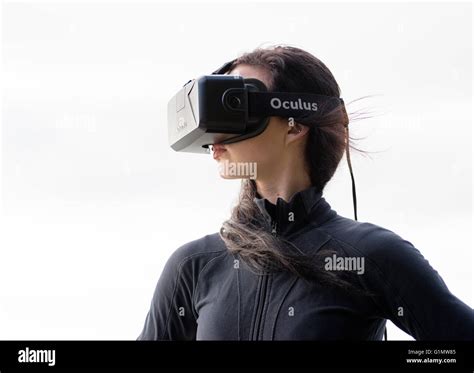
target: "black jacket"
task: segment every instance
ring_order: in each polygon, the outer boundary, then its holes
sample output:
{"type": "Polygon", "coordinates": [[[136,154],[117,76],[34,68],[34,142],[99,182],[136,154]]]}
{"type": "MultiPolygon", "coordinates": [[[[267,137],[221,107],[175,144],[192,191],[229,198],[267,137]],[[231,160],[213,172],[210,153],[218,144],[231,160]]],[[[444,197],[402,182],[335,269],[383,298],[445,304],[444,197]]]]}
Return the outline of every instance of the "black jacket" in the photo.
{"type": "Polygon", "coordinates": [[[363,296],[340,289],[309,282],[286,272],[259,274],[229,252],[217,233],[188,243],[176,250],[167,262],[156,287],[144,327],[138,339],[145,340],[381,340],[387,318],[418,340],[472,340],[474,335],[474,314],[472,309],[453,295],[435,270],[413,245],[387,229],[368,223],[361,223],[338,215],[316,189],[313,187],[295,194],[289,202],[279,199],[276,206],[261,198],[256,198],[255,202],[279,235],[292,242],[308,255],[326,247],[335,248],[343,256],[350,258],[364,258],[364,270],[358,277],[361,285],[371,296],[363,296]],[[287,219],[291,212],[293,219],[287,219]]]}

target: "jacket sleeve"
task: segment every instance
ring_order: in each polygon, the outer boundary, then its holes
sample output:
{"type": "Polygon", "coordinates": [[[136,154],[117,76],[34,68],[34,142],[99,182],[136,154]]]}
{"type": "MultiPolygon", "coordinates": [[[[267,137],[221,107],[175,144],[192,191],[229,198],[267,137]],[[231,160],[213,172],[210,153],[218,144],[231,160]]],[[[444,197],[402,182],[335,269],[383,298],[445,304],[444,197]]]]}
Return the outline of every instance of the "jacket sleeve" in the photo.
{"type": "Polygon", "coordinates": [[[379,227],[376,231],[368,236],[361,245],[356,245],[361,248],[366,259],[366,273],[370,274],[366,278],[369,289],[377,295],[375,299],[386,318],[417,340],[474,340],[474,310],[452,294],[439,274],[413,245],[387,229],[379,227]]]}
{"type": "Polygon", "coordinates": [[[168,260],[159,279],[155,289],[143,329],[137,340],[195,340],[197,327],[195,311],[193,305],[193,274],[190,266],[193,255],[189,253],[189,244],[186,244],[174,252],[168,260]]]}

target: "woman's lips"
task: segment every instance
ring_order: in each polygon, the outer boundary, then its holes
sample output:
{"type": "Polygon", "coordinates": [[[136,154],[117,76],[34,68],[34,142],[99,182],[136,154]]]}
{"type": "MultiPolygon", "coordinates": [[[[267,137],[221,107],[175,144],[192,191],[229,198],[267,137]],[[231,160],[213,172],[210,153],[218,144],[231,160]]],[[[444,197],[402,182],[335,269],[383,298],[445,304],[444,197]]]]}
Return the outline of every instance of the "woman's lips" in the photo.
{"type": "Polygon", "coordinates": [[[213,154],[213,158],[216,160],[220,158],[223,153],[227,151],[225,148],[225,146],[220,144],[213,144],[212,147],[213,154]]]}

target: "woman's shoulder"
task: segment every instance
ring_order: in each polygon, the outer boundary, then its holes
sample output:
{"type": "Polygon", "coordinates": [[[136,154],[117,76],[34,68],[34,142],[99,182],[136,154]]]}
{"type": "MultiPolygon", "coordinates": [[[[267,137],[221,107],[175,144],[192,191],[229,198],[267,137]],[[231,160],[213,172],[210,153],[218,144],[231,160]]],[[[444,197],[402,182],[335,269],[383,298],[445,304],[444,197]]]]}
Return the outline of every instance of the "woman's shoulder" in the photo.
{"type": "Polygon", "coordinates": [[[419,250],[409,241],[393,231],[389,229],[370,222],[362,222],[343,217],[338,215],[337,217],[320,228],[331,237],[332,241],[337,241],[345,247],[345,251],[349,251],[351,255],[363,256],[381,263],[390,260],[392,264],[398,259],[402,260],[412,256],[421,256],[419,250]]]}
{"type": "Polygon", "coordinates": [[[411,242],[389,229],[373,223],[356,221],[342,217],[331,226],[324,228],[331,238],[328,244],[340,252],[343,257],[363,263],[364,268],[361,272],[365,273],[364,279],[367,285],[373,290],[381,287],[390,294],[395,288],[397,294],[407,293],[415,282],[427,291],[434,288],[439,292],[447,291],[446,285],[438,273],[420,251],[411,242]]]}
{"type": "Polygon", "coordinates": [[[180,268],[190,263],[200,262],[201,265],[205,265],[209,261],[216,257],[227,253],[226,246],[218,233],[212,233],[188,242],[175,249],[169,258],[167,265],[180,268]]]}

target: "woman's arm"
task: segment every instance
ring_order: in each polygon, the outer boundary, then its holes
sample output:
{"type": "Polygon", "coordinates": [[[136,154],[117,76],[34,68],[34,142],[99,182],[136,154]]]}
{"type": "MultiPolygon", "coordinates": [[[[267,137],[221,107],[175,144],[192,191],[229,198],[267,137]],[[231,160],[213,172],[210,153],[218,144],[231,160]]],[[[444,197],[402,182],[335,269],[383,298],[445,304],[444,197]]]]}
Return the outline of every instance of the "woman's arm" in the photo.
{"type": "Polygon", "coordinates": [[[376,300],[386,317],[403,330],[418,340],[474,340],[474,313],[472,309],[451,293],[443,280],[419,251],[409,242],[390,231],[379,227],[373,233],[365,237],[357,247],[366,257],[366,270],[367,278],[361,280],[367,283],[369,289],[379,295],[376,300]]]}
{"type": "Polygon", "coordinates": [[[146,317],[145,324],[143,329],[137,340],[194,340],[196,336],[197,324],[192,301],[193,289],[193,275],[190,269],[190,260],[193,256],[188,253],[190,245],[189,243],[174,252],[167,262],[156,286],[149,311],[146,317]]]}

